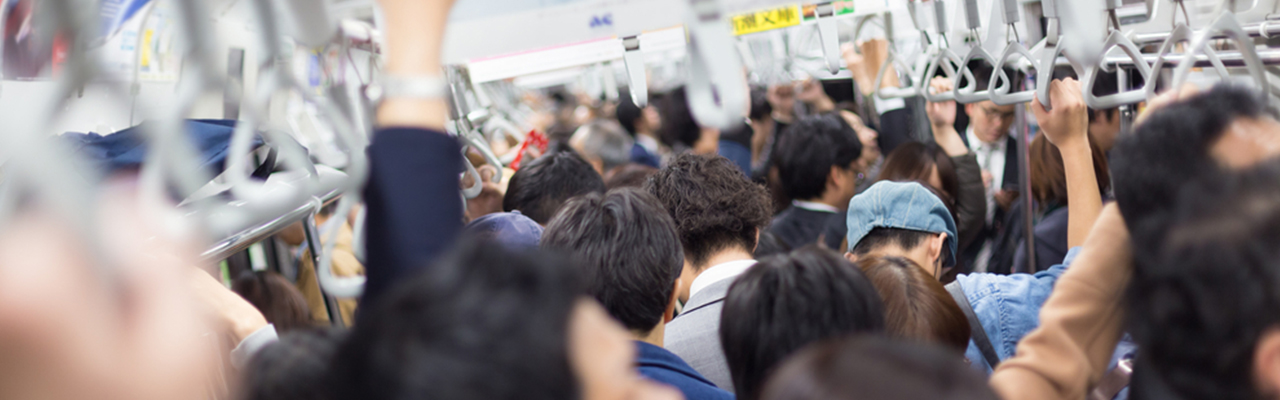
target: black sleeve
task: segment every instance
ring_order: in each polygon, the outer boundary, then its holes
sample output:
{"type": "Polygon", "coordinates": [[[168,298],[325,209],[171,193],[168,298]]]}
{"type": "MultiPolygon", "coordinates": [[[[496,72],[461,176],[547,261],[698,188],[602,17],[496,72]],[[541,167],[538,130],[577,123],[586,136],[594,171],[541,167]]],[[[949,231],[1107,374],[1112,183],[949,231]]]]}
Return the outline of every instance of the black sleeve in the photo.
{"type": "Polygon", "coordinates": [[[881,148],[881,153],[886,156],[892,152],[897,146],[912,141],[911,126],[912,126],[910,110],[905,107],[886,112],[880,115],[880,126],[878,132],[877,145],[881,148]]]}
{"type": "Polygon", "coordinates": [[[422,129],[395,128],[378,130],[369,149],[370,173],[365,191],[367,244],[366,283],[362,302],[369,305],[398,282],[413,275],[449,247],[462,228],[463,206],[459,189],[458,171],[462,161],[461,148],[456,139],[446,134],[422,129]]]}

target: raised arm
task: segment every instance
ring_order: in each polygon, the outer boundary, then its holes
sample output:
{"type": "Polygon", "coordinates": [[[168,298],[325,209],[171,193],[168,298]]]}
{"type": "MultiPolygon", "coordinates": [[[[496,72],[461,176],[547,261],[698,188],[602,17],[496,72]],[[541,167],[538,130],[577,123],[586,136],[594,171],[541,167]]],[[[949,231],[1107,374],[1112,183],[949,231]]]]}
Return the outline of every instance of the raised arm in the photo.
{"type": "Polygon", "coordinates": [[[1080,83],[1071,78],[1051,82],[1050,96],[1053,106],[1053,111],[1046,110],[1037,98],[1033,101],[1032,109],[1047,139],[1058,148],[1062,156],[1068,195],[1068,247],[1076,247],[1083,244],[1102,209],[1101,193],[1097,182],[1087,130],[1088,124],[1087,107],[1084,102],[1080,83]]]}
{"type": "MultiPolygon", "coordinates": [[[[379,107],[377,119],[379,127],[369,148],[370,174],[364,195],[367,208],[367,281],[364,297],[365,305],[374,300],[397,282],[412,275],[450,246],[462,226],[463,208],[459,192],[458,176],[463,160],[458,142],[444,132],[448,109],[444,99],[417,99],[389,98],[379,107]]],[[[387,20],[387,61],[385,75],[411,78],[443,75],[440,58],[445,23],[453,0],[382,0],[387,20]]]]}
{"type": "Polygon", "coordinates": [[[1018,342],[1016,356],[1002,362],[991,377],[989,383],[1004,400],[1021,400],[1083,399],[1103,375],[1122,333],[1123,311],[1121,300],[1132,273],[1132,257],[1129,234],[1117,207],[1112,203],[1103,210],[1077,258],[1057,282],[1053,291],[1040,312],[1040,326],[1018,342]]]}

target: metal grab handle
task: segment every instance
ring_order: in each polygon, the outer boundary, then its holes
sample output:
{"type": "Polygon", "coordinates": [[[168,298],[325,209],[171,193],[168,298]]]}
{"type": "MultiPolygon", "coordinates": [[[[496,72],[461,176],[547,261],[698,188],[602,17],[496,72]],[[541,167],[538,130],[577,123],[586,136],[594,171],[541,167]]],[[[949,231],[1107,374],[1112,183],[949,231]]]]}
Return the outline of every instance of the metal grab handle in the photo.
{"type": "MultiPolygon", "coordinates": [[[[1094,96],[1092,90],[1100,71],[1105,68],[1102,64],[1088,66],[1083,77],[1083,97],[1086,105],[1094,109],[1109,109],[1129,104],[1136,104],[1147,99],[1145,90],[1141,89],[1133,90],[1102,96],[1094,96]]],[[[1143,59],[1141,51],[1121,31],[1113,30],[1104,45],[1103,54],[1107,54],[1113,48],[1118,47],[1133,60],[1135,66],[1145,82],[1150,80],[1151,72],[1150,66],[1143,59]]]]}
{"type": "MultiPolygon", "coordinates": [[[[1249,35],[1242,29],[1232,13],[1225,10],[1210,27],[1203,32],[1194,40],[1186,53],[1188,57],[1192,57],[1203,52],[1210,41],[1223,35],[1235,43],[1258,90],[1264,90],[1268,87],[1265,66],[1261,63],[1255,48],[1249,35]]],[[[1195,62],[1184,62],[1179,64],[1173,75],[1173,88],[1181,87],[1195,62]]]]}
{"type": "MultiPolygon", "coordinates": [[[[1167,62],[1166,56],[1170,55],[1174,48],[1178,43],[1191,41],[1196,33],[1189,26],[1184,23],[1178,23],[1173,30],[1159,48],[1155,63],[1151,66],[1151,71],[1158,74],[1164,67],[1167,62]]],[[[1203,53],[1213,66],[1219,76],[1228,76],[1229,74],[1225,66],[1217,55],[1215,51],[1207,47],[1203,49],[1203,53]]],[[[1151,98],[1155,96],[1157,84],[1155,79],[1144,81],[1144,94],[1146,98],[1151,98]]],[[[1193,63],[1195,62],[1190,59],[1186,59],[1193,63]]]]}
{"type": "Polygon", "coordinates": [[[978,85],[969,65],[973,60],[982,59],[990,63],[996,59],[979,44],[970,49],[959,65],[960,69],[957,74],[963,76],[967,81],[967,85],[962,87],[959,82],[954,82],[953,90],[955,100],[960,103],[965,104],[983,101],[990,99],[989,92],[990,85],[982,90],[976,90],[978,85]]]}
{"type": "Polygon", "coordinates": [[[834,5],[829,1],[817,4],[815,14],[819,37],[827,63],[828,71],[834,75],[839,73],[841,57],[840,47],[837,24],[835,17],[834,5]]]}
{"type": "Polygon", "coordinates": [[[940,64],[946,77],[954,82],[957,74],[956,68],[961,60],[956,54],[948,49],[939,49],[938,53],[930,62],[920,80],[921,89],[920,90],[921,95],[929,102],[943,102],[955,100],[955,90],[935,94],[930,90],[929,81],[931,77],[935,75],[940,64]]]}
{"type": "Polygon", "coordinates": [[[1010,42],[1000,56],[993,70],[993,79],[989,80],[990,101],[998,105],[1006,105],[1030,102],[1036,96],[1036,88],[1028,89],[1013,93],[1009,92],[1013,86],[1012,79],[1004,71],[1005,64],[1016,55],[1020,55],[1031,63],[1038,77],[1042,75],[1052,75],[1052,67],[1045,70],[1028,49],[1019,42],[1010,42]]]}

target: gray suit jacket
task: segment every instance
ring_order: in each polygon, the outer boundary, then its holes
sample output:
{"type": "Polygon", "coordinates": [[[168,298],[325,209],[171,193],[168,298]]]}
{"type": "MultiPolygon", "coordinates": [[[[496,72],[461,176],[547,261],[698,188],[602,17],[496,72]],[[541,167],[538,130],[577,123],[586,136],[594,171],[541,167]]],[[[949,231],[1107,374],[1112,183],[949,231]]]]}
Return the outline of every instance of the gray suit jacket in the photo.
{"type": "Polygon", "coordinates": [[[719,337],[720,317],[724,299],[730,286],[735,279],[724,279],[705,288],[691,296],[683,311],[666,326],[664,336],[665,348],[678,356],[710,381],[722,389],[733,393],[734,388],[719,337]]]}

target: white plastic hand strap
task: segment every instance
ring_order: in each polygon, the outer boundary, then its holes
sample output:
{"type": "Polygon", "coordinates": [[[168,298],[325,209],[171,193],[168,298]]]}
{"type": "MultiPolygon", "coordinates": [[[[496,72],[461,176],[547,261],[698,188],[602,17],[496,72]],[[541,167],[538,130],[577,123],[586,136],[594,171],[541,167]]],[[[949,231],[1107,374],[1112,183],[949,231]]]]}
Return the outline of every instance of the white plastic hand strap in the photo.
{"type": "Polygon", "coordinates": [[[1005,71],[1005,67],[1008,62],[1020,56],[1031,64],[1032,68],[1037,71],[1037,75],[1052,75],[1052,67],[1044,68],[1039,63],[1039,59],[1033,56],[1027,48],[1017,41],[1009,43],[998,58],[993,70],[993,75],[989,82],[990,101],[998,105],[1006,105],[1030,102],[1036,95],[1035,88],[1009,93],[1014,85],[1011,78],[1005,71]]]}
{"type": "Polygon", "coordinates": [[[644,57],[640,47],[640,43],[639,36],[632,35],[621,39],[624,50],[624,62],[628,77],[628,83],[632,101],[638,107],[643,108],[647,106],[648,96],[648,88],[644,57]]]}
{"type": "Polygon", "coordinates": [[[837,25],[834,10],[834,5],[830,1],[817,4],[815,12],[816,20],[818,27],[818,32],[827,64],[828,70],[833,75],[839,73],[840,68],[841,56],[837,25]]]}
{"type": "Polygon", "coordinates": [[[747,87],[740,60],[733,52],[734,47],[729,27],[721,17],[719,3],[715,0],[690,0],[691,12],[686,26],[690,33],[689,54],[689,78],[686,87],[690,110],[694,118],[701,126],[728,129],[741,124],[747,112],[748,100],[747,87]]]}
{"type": "Polygon", "coordinates": [[[942,102],[955,100],[955,90],[938,93],[933,93],[930,87],[930,81],[932,77],[936,75],[938,68],[941,67],[943,71],[943,76],[949,79],[954,83],[957,79],[957,69],[960,65],[961,59],[954,53],[947,49],[939,49],[939,52],[930,61],[929,65],[920,79],[920,93],[928,102],[942,102]]]}
{"type": "Polygon", "coordinates": [[[1174,73],[1172,89],[1181,87],[1195,62],[1195,57],[1206,49],[1207,44],[1211,41],[1224,36],[1233,41],[1238,49],[1253,80],[1257,89],[1265,90],[1268,86],[1265,67],[1260,60],[1250,37],[1241,27],[1230,11],[1224,11],[1213,24],[1198,36],[1191,44],[1184,57],[1185,62],[1180,62],[1174,73]]]}
{"type": "MultiPolygon", "coordinates": [[[[1104,96],[1095,96],[1092,90],[1098,75],[1104,71],[1104,65],[1089,65],[1083,77],[1083,95],[1085,103],[1091,108],[1100,110],[1116,108],[1122,105],[1139,103],[1147,99],[1145,91],[1141,89],[1126,91],[1104,96]]],[[[1120,48],[1133,62],[1134,66],[1145,82],[1151,81],[1151,70],[1137,46],[1133,43],[1119,30],[1113,30],[1104,45],[1103,55],[1107,53],[1113,48],[1120,48]]]]}
{"type": "MultiPolygon", "coordinates": [[[[1155,73],[1159,73],[1168,62],[1167,58],[1178,43],[1189,42],[1194,38],[1195,33],[1186,23],[1178,23],[1158,49],[1156,60],[1151,69],[1155,73]]],[[[1230,74],[1214,50],[1207,47],[1203,49],[1203,53],[1215,69],[1219,76],[1227,76],[1230,74]]],[[[1147,99],[1156,96],[1157,80],[1151,79],[1144,82],[1144,94],[1147,99]]],[[[1195,62],[1195,57],[1183,57],[1182,62],[1195,62]]]]}
{"type": "MultiPolygon", "coordinates": [[[[952,83],[955,85],[953,89],[955,100],[960,103],[965,104],[989,100],[990,98],[988,91],[990,85],[982,90],[976,90],[977,85],[975,77],[969,67],[970,63],[975,60],[984,60],[990,63],[994,63],[996,59],[982,47],[979,43],[970,49],[959,65],[959,69],[958,74],[963,76],[966,81],[966,85],[962,87],[958,81],[952,83]]],[[[994,72],[991,77],[993,83],[995,77],[994,72]]]]}

